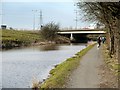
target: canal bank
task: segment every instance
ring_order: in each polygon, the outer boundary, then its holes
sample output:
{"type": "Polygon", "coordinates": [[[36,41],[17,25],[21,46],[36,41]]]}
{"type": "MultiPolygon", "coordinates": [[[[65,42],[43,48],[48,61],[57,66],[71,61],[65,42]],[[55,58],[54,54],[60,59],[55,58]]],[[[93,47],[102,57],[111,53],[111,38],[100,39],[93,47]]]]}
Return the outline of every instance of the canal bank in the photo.
{"type": "MultiPolygon", "coordinates": [[[[65,88],[66,82],[70,75],[73,71],[74,70],[79,66],[79,63],[82,57],[83,56],[96,44],[91,44],[93,45],[90,45],[86,48],[82,50],[76,54],[74,54],[76,55],[66,60],[60,64],[55,67],[55,68],[50,71],[50,75],[48,79],[46,80],[45,81],[40,87],[43,88],[65,88]]],[[[35,84],[34,83],[33,88],[39,87],[39,84],[35,84]]]]}
{"type": "Polygon", "coordinates": [[[69,38],[58,35],[55,39],[56,40],[51,41],[43,39],[40,32],[36,30],[37,31],[32,32],[34,31],[17,30],[10,30],[6,29],[2,30],[0,28],[0,32],[2,40],[1,41],[2,43],[0,47],[1,48],[6,50],[7,49],[17,48],[21,47],[19,48],[23,47],[34,46],[44,45],[55,44],[63,44],[67,43],[70,44],[70,42],[69,38]]]}

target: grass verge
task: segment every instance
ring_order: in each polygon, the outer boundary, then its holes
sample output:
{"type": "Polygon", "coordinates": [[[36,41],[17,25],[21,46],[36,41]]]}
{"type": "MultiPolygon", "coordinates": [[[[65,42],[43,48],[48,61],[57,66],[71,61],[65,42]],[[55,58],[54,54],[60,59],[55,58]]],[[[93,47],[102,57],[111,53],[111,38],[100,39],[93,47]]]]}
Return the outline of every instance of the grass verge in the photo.
{"type": "Polygon", "coordinates": [[[103,44],[102,47],[102,51],[104,62],[101,68],[101,77],[102,75],[100,83],[100,88],[116,88],[116,90],[119,86],[119,83],[118,83],[120,79],[119,78],[120,74],[119,70],[120,68],[120,64],[118,63],[118,59],[114,57],[116,56],[112,55],[112,57],[110,57],[109,53],[109,49],[108,51],[107,47],[108,49],[107,44],[103,44]]]}
{"type": "Polygon", "coordinates": [[[76,55],[68,59],[60,64],[55,67],[57,68],[52,69],[50,72],[50,76],[41,86],[41,88],[45,88],[43,89],[48,88],[64,88],[66,83],[66,81],[68,78],[70,74],[79,64],[80,58],[86,54],[95,44],[91,45],[89,45],[89,46],[76,54],[74,54],[76,55]]]}
{"type": "Polygon", "coordinates": [[[103,45],[103,51],[102,49],[104,57],[105,61],[105,62],[111,71],[113,71],[117,77],[119,75],[120,77],[120,71],[119,73],[120,68],[120,64],[119,64],[117,59],[116,59],[114,55],[113,54],[112,59],[109,55],[109,50],[107,50],[107,46],[105,45],[103,45]]]}
{"type": "Polygon", "coordinates": [[[31,44],[31,43],[38,42],[41,38],[39,33],[38,32],[28,31],[23,30],[25,31],[18,30],[20,31],[16,30],[10,30],[4,29],[6,30],[0,30],[0,34],[2,38],[2,48],[10,49],[10,48],[23,46],[27,46],[31,44]]]}

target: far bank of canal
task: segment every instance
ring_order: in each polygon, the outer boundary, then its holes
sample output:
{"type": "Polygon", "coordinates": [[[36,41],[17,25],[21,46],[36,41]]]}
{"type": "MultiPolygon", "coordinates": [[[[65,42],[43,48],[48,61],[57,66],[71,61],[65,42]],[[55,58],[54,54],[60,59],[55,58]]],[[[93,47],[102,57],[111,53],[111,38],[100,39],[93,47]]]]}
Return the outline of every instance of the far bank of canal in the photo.
{"type": "Polygon", "coordinates": [[[80,44],[76,45],[62,45],[44,46],[38,46],[26,48],[19,49],[15,49],[4,51],[2,53],[2,88],[27,88],[31,87],[32,81],[35,79],[41,81],[46,78],[49,74],[49,71],[54,68],[54,66],[66,60],[66,59],[71,57],[78,52],[86,47],[86,44],[80,44]]]}

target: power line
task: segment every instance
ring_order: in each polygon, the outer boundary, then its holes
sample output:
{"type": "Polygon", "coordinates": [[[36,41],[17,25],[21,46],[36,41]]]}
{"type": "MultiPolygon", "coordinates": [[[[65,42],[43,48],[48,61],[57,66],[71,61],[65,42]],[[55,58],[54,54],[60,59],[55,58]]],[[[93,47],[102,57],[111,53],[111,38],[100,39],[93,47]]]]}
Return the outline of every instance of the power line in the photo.
{"type": "Polygon", "coordinates": [[[43,21],[42,10],[40,10],[40,19],[39,23],[40,31],[42,29],[43,21]]]}
{"type": "MultiPolygon", "coordinates": [[[[77,29],[78,25],[78,12],[77,8],[73,11],[75,11],[75,16],[76,14],[75,19],[75,29],[77,29]]],[[[74,4],[75,7],[77,7],[77,4],[74,4]]]]}
{"type": "Polygon", "coordinates": [[[37,11],[39,11],[39,25],[38,23],[39,27],[37,28],[41,30],[43,23],[43,19],[42,10],[31,10],[33,11],[33,30],[35,30],[36,23],[36,19],[35,15],[37,11]]]}
{"type": "Polygon", "coordinates": [[[36,10],[32,10],[33,12],[33,30],[35,30],[35,13],[38,11],[36,10]]]}
{"type": "Polygon", "coordinates": [[[78,12],[79,11],[75,10],[76,17],[75,18],[76,25],[75,27],[77,30],[78,22],[78,15],[77,17],[78,12]]]}
{"type": "Polygon", "coordinates": [[[1,12],[0,16],[1,14],[1,26],[3,23],[3,4],[2,0],[0,1],[1,5],[1,9],[0,14],[1,12]]]}

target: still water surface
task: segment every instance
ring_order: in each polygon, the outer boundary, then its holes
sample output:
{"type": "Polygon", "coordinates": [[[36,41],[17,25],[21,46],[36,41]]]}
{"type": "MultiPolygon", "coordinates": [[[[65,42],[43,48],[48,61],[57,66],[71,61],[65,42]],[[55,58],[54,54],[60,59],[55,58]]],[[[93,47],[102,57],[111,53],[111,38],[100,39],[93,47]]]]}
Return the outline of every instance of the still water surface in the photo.
{"type": "Polygon", "coordinates": [[[79,44],[77,45],[63,45],[45,46],[35,46],[27,48],[18,49],[14,49],[5,51],[2,52],[2,88],[27,88],[31,87],[31,85],[34,80],[38,80],[41,81],[46,78],[49,74],[49,72],[55,65],[60,63],[66,60],[66,59],[71,57],[76,53],[86,47],[85,44],[79,44]]]}

